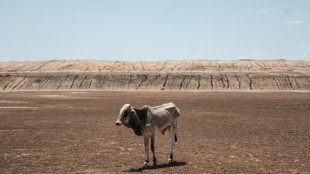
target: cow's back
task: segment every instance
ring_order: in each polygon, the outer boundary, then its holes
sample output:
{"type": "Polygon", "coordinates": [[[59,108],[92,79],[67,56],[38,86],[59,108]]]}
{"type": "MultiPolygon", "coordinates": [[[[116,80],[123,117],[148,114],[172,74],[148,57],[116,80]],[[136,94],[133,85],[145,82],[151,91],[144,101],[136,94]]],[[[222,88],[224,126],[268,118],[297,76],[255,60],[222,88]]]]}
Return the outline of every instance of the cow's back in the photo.
{"type": "Polygon", "coordinates": [[[177,117],[179,117],[179,109],[172,103],[169,103],[153,107],[149,107],[150,109],[150,121],[151,125],[153,125],[158,129],[160,129],[176,121],[177,117]]]}

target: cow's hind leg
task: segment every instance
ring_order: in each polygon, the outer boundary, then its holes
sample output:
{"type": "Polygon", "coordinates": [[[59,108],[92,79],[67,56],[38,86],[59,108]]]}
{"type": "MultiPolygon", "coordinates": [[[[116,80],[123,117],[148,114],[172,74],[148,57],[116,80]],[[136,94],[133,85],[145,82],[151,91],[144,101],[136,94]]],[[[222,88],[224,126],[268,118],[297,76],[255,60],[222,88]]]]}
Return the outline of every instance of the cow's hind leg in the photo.
{"type": "Polygon", "coordinates": [[[162,131],[162,135],[164,135],[165,131],[168,129],[170,129],[170,126],[167,127],[163,129],[165,130],[162,131]]]}
{"type": "Polygon", "coordinates": [[[176,140],[175,138],[176,136],[176,130],[175,126],[171,125],[173,126],[170,126],[170,153],[168,161],[169,164],[173,162],[173,150],[174,144],[176,140]]]}
{"type": "Polygon", "coordinates": [[[155,154],[155,135],[154,133],[151,137],[151,148],[153,155],[153,166],[156,166],[157,164],[157,162],[155,154]]]}
{"type": "Polygon", "coordinates": [[[145,161],[143,167],[146,167],[148,165],[149,159],[149,138],[145,137],[144,138],[144,142],[146,155],[145,156],[145,161]]]}

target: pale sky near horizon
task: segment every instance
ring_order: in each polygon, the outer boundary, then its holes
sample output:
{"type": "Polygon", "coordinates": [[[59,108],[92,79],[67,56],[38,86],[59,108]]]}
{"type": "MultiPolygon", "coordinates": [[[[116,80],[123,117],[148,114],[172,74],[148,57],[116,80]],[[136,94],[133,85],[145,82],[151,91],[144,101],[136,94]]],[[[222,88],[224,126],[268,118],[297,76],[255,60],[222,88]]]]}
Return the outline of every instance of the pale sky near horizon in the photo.
{"type": "Polygon", "coordinates": [[[163,60],[183,60],[202,59],[215,60],[262,59],[310,60],[310,0],[220,0],[216,1],[206,0],[129,0],[53,0],[49,1],[39,0],[0,0],[0,61],[47,60],[55,59],[106,60],[134,61],[163,60]]]}

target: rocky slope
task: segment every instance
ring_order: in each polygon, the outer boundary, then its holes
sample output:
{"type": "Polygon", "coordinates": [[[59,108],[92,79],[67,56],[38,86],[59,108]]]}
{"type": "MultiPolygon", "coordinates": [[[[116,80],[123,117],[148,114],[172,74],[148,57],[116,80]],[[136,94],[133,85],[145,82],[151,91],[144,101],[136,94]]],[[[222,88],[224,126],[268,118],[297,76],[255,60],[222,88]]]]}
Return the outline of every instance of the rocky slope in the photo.
{"type": "Polygon", "coordinates": [[[282,60],[260,61],[247,60],[231,61],[170,61],[148,62],[130,62],[108,61],[62,61],[54,60],[52,61],[20,62],[4,62],[0,63],[0,89],[7,91],[26,90],[221,90],[310,90],[310,61],[288,61],[282,60]]]}

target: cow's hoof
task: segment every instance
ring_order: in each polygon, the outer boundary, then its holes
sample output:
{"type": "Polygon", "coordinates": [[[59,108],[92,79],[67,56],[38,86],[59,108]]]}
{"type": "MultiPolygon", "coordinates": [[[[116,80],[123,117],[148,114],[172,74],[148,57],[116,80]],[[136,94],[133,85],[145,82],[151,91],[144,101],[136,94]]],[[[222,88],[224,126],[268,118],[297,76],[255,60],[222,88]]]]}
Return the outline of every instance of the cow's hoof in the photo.
{"type": "Polygon", "coordinates": [[[174,161],[170,158],[168,160],[169,165],[170,164],[174,161]]]}
{"type": "Polygon", "coordinates": [[[157,166],[157,162],[153,162],[153,167],[157,166]]]}
{"type": "Polygon", "coordinates": [[[145,161],[142,167],[147,167],[148,165],[147,161],[146,163],[145,161]]]}

